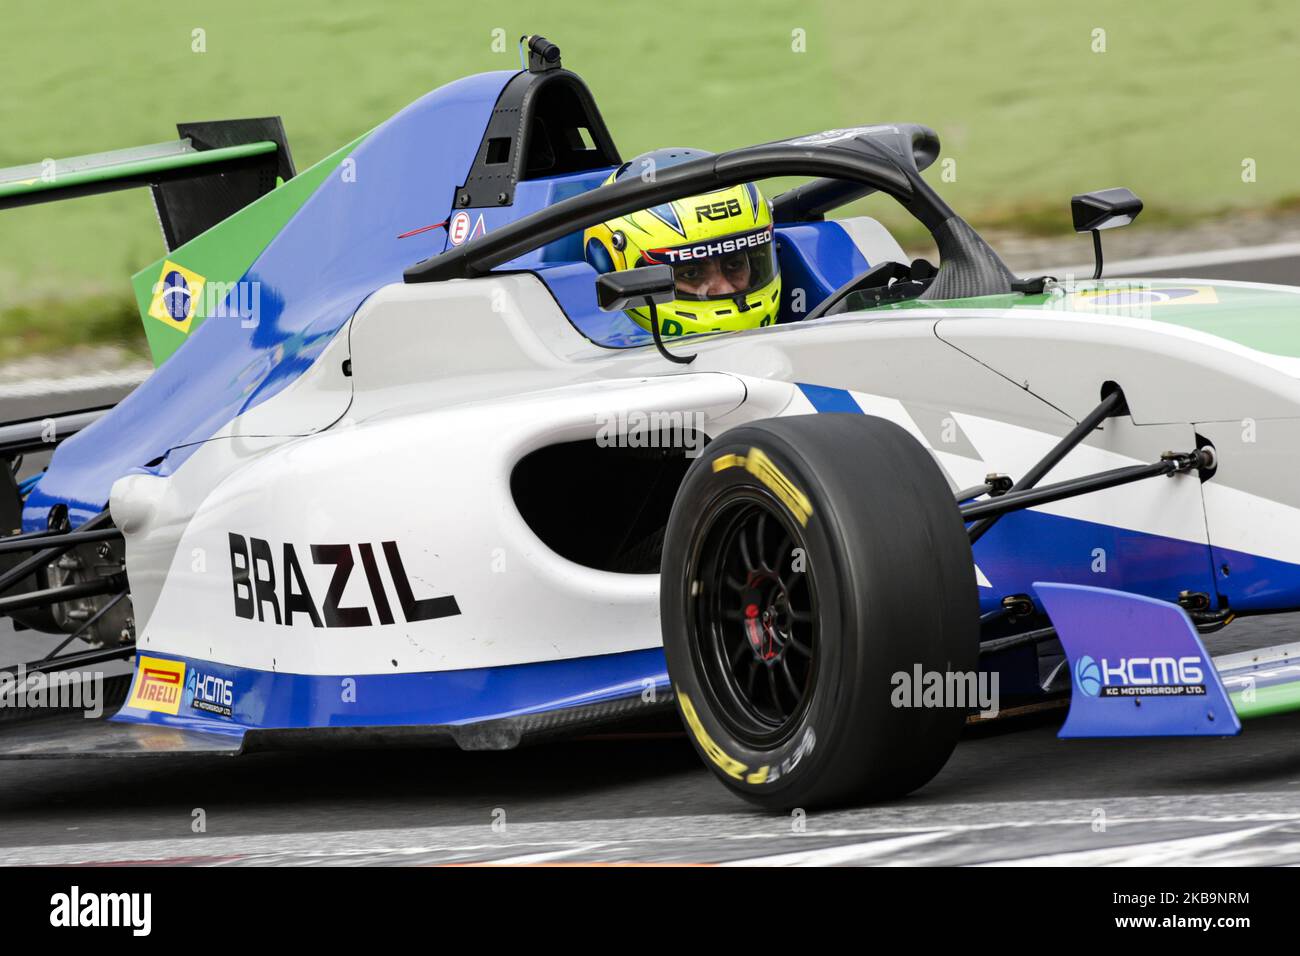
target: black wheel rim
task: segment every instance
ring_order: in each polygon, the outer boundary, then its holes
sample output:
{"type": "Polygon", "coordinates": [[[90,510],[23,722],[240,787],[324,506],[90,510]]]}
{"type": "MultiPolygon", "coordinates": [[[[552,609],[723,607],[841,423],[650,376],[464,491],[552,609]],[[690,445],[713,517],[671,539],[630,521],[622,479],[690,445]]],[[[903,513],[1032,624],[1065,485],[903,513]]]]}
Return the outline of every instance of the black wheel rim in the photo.
{"type": "Polygon", "coordinates": [[[801,722],[814,692],[819,638],[819,621],[816,590],[804,537],[775,500],[762,491],[746,488],[724,496],[704,515],[687,570],[689,608],[687,616],[695,662],[712,709],[738,739],[757,749],[769,749],[787,740],[801,722]]]}

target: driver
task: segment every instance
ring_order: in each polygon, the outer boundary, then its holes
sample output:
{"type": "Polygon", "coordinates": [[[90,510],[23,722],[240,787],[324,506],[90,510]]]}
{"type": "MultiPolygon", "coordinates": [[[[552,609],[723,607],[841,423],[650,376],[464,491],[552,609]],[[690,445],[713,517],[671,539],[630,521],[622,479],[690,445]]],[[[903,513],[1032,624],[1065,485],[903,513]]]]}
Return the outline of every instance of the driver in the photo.
{"type": "MultiPolygon", "coordinates": [[[[677,200],[589,227],[584,234],[585,259],[600,273],[658,264],[672,265],[676,282],[677,299],[658,308],[660,330],[665,337],[711,332],[744,330],[774,324],[780,303],[780,276],[775,253],[771,207],[753,183],[677,200]]],[[[709,155],[701,150],[660,149],[640,156],[611,173],[608,183],[709,155]]],[[[626,314],[644,329],[651,329],[648,308],[629,309],[626,314]]]]}

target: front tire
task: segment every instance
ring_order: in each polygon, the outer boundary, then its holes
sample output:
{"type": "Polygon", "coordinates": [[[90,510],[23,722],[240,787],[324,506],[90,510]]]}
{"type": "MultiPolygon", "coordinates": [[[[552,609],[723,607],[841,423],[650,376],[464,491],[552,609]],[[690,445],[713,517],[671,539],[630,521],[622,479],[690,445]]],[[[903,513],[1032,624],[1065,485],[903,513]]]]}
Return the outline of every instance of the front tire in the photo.
{"type": "Polygon", "coordinates": [[[760,806],[776,809],[833,805],[899,797],[925,784],[942,768],[955,746],[967,709],[949,700],[920,708],[897,693],[898,685],[926,674],[973,674],[978,657],[978,595],[968,537],[948,483],[927,450],[903,429],[883,419],[860,415],[826,414],[759,421],[732,429],[711,444],[686,474],[669,519],[662,562],[661,615],[669,674],[693,744],[724,785],[760,806]]]}

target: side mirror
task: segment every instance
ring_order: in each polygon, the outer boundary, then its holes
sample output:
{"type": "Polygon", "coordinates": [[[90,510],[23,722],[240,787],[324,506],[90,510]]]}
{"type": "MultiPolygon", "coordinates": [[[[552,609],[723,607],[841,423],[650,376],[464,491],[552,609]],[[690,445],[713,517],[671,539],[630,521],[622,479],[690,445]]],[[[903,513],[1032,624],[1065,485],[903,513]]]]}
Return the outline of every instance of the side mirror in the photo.
{"type": "Polygon", "coordinates": [[[1100,231],[1126,225],[1134,221],[1143,208],[1143,203],[1130,189],[1118,187],[1073,196],[1070,204],[1074,230],[1079,233],[1092,232],[1095,260],[1094,280],[1101,278],[1103,262],[1100,231]]]}
{"type": "Polygon", "coordinates": [[[1074,196],[1070,203],[1075,232],[1088,232],[1119,227],[1131,223],[1143,209],[1143,202],[1128,188],[1119,187],[1074,196]]]}
{"type": "Polygon", "coordinates": [[[681,364],[690,364],[696,356],[681,356],[669,351],[663,343],[656,306],[673,301],[677,297],[676,284],[672,267],[666,264],[639,267],[620,272],[614,271],[600,275],[596,281],[597,304],[604,311],[621,311],[632,307],[649,306],[650,322],[655,345],[660,354],[670,361],[681,364]]]}
{"type": "Polygon", "coordinates": [[[595,280],[598,305],[602,311],[623,311],[629,308],[643,306],[647,298],[656,304],[664,304],[676,299],[676,286],[672,267],[666,264],[640,267],[624,271],[612,271],[601,275],[595,280]]]}

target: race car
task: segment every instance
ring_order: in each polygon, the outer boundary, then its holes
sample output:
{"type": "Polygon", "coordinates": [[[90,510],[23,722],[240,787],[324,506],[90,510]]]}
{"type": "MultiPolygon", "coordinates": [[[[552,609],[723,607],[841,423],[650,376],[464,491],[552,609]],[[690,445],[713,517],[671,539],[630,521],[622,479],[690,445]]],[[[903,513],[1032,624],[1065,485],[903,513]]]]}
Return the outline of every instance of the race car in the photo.
{"type": "Polygon", "coordinates": [[[763,808],[854,804],[911,793],[939,773],[967,725],[1070,704],[1060,736],[1235,736],[1245,719],[1300,708],[1300,643],[1214,659],[1201,638],[1240,617],[1300,608],[1300,491],[1288,477],[1300,442],[1300,289],[1233,282],[1101,279],[1100,231],[1133,220],[1142,203],[1122,188],[1074,197],[1075,227],[1098,243],[1094,277],[1018,277],[921,176],[941,149],[933,130],[906,122],[849,127],[711,154],[687,150],[650,175],[631,175],[584,81],[562,66],[557,46],[536,35],[520,40],[526,67],[449,82],[300,174],[278,119],[181,124],[177,142],[0,172],[0,207],[139,186],[152,189],[168,252],[133,278],[156,371],[118,405],[4,425],[0,612],[51,637],[52,652],[21,667],[30,676],[133,661],[109,718],[8,721],[0,729],[0,756],[231,754],[276,747],[450,744],[492,750],[676,709],[697,752],[725,786],[763,808]],[[623,268],[599,269],[586,242],[610,221],[678,202],[739,189],[740,195],[695,207],[699,218],[752,216],[745,241],[779,265],[781,283],[732,297],[737,310],[764,309],[755,328],[678,334],[693,315],[668,311],[692,245],[649,249],[623,268]],[[898,203],[931,233],[940,261],[912,260],[877,219],[827,215],[875,192],[898,203]],[[55,446],[48,468],[19,483],[19,457],[55,446]],[[750,185],[779,176],[808,180],[766,201],[750,185]],[[92,648],[63,653],[74,636],[92,648]]]}

